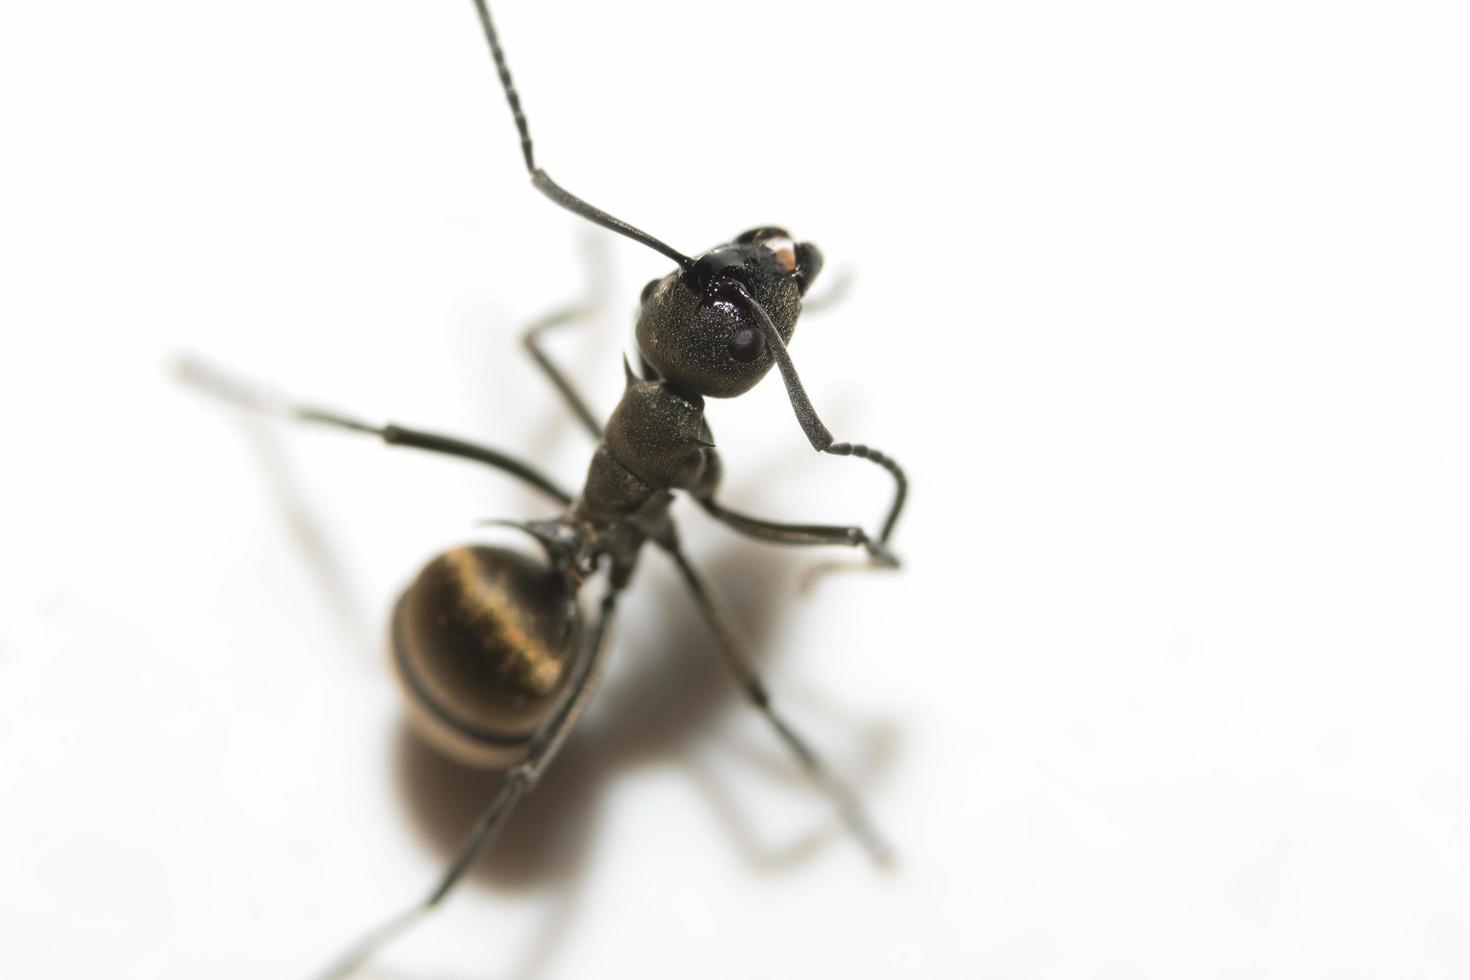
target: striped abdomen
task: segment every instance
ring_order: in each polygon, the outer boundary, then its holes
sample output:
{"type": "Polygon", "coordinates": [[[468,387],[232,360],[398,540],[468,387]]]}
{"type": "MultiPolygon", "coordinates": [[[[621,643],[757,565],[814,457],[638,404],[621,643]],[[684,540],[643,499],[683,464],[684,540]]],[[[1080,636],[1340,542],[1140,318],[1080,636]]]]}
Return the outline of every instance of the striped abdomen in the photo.
{"type": "Polygon", "coordinates": [[[464,764],[494,768],[508,767],[520,760],[529,739],[545,724],[579,668],[585,645],[582,619],[566,579],[543,562],[504,548],[464,545],[433,558],[403,594],[394,613],[391,638],[394,666],[407,698],[415,728],[431,745],[464,764]]]}

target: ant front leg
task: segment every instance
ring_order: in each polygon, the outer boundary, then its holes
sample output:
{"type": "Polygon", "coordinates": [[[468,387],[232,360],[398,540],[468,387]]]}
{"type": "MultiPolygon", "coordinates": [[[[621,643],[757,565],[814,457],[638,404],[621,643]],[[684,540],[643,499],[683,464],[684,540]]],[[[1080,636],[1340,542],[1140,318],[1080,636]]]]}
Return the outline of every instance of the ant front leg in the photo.
{"type": "Polygon", "coordinates": [[[560,394],[566,404],[577,417],[586,431],[596,440],[602,438],[602,427],[575,386],[543,350],[538,341],[543,332],[575,321],[585,316],[588,312],[585,308],[571,307],[548,315],[533,322],[522,335],[522,343],[534,361],[560,394]]]}
{"type": "MultiPolygon", "coordinates": [[[[768,543],[802,546],[843,546],[864,548],[875,564],[884,568],[898,568],[901,562],[886,544],[902,505],[906,492],[906,481],[901,469],[893,464],[893,472],[900,485],[881,534],[875,537],[861,527],[852,525],[800,524],[778,522],[745,514],[729,509],[715,500],[715,493],[719,485],[722,468],[719,455],[710,450],[704,478],[690,490],[691,495],[709,515],[739,533],[768,543]]],[[[854,447],[879,457],[886,463],[892,462],[866,447],[854,447]]]]}
{"type": "Polygon", "coordinates": [[[584,245],[586,273],[586,287],[583,299],[531,322],[522,335],[522,343],[528,353],[593,439],[601,439],[602,425],[581,394],[559,366],[545,353],[540,343],[541,335],[550,330],[591,317],[604,304],[608,291],[606,250],[599,238],[589,238],[584,245]]]}
{"type": "Polygon", "coordinates": [[[907,494],[907,476],[897,462],[881,451],[859,443],[839,442],[822,422],[804,387],[778,328],[765,308],[751,294],[744,284],[734,279],[717,279],[713,286],[714,295],[723,297],[743,307],[758,324],[764,347],[769,348],[780,374],[795,416],[813,448],[820,452],[837,456],[850,456],[868,460],[886,469],[895,481],[895,493],[888,512],[877,538],[877,543],[886,546],[900,516],[907,494]]]}
{"type": "Polygon", "coordinates": [[[741,534],[771,543],[791,545],[841,545],[865,548],[876,564],[888,568],[896,568],[901,564],[882,539],[873,539],[862,527],[833,525],[803,525],[779,523],[749,516],[728,509],[714,501],[712,497],[697,499],[702,508],[717,520],[741,534]]]}

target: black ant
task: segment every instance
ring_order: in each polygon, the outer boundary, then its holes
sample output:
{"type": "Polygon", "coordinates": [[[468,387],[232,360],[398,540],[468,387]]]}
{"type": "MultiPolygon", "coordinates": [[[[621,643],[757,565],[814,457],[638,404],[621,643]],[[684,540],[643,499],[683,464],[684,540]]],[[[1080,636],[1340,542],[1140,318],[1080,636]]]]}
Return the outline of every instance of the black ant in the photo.
{"type": "Polygon", "coordinates": [[[604,427],[537,343],[538,327],[524,338],[536,361],[598,443],[580,494],[573,496],[532,466],[492,448],[398,425],[373,425],[330,411],[282,400],[196,363],[184,365],[185,378],[239,405],[377,437],[386,443],[475,460],[513,475],[555,500],[564,509],[550,520],[502,522],[535,538],[545,561],[502,547],[464,545],[433,558],[403,594],[392,616],[392,654],[415,728],[432,745],[463,764],[508,771],[504,787],[474,823],[446,872],[424,900],[361,938],[321,976],[341,978],[442,900],[495,837],[520,799],[533,789],[581,714],[596,685],[619,595],[628,586],[646,542],[670,556],[748,698],[836,805],[848,827],[877,861],[886,861],[889,851],[853,796],[775,709],[749,655],[681,546],[670,511],[676,489],[686,492],[713,517],[741,533],[776,544],[860,546],[881,565],[897,565],[888,545],[906,495],[906,478],[896,462],[868,446],[836,441],[817,416],[787,351],[806,293],[823,266],[818,248],[774,227],[756,228],[693,258],[564,190],[536,165],[528,126],[485,1],[475,1],[534,186],[556,204],[673,259],[678,268],[643,288],[636,330],[642,375],[626,366],[624,395],[604,427]],[[716,501],[722,468],[704,413],[704,398],[733,398],[753,388],[776,365],[801,428],[817,451],[872,460],[895,477],[896,493],[880,532],[872,536],[860,527],[782,524],[731,511],[716,501]],[[596,619],[585,618],[577,597],[588,579],[605,566],[608,576],[596,619]]]}

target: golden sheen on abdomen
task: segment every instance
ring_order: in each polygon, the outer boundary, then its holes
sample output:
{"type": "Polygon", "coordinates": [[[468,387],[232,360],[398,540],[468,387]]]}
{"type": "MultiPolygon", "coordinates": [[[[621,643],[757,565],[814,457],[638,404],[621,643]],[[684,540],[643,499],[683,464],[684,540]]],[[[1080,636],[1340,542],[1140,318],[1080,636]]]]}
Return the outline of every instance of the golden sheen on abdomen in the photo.
{"type": "Polygon", "coordinates": [[[538,560],[509,549],[466,545],[446,552],[431,560],[400,598],[393,620],[393,662],[410,704],[413,725],[430,744],[460,761],[476,766],[499,767],[515,763],[529,737],[546,722],[572,675],[582,640],[582,619],[571,602],[565,579],[538,560]]]}

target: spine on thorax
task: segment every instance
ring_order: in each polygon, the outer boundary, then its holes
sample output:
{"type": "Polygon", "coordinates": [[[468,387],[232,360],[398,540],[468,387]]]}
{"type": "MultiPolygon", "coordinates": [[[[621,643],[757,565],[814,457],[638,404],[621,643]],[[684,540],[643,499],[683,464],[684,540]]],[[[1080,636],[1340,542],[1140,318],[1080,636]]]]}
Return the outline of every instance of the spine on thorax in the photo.
{"type": "Polygon", "coordinates": [[[647,508],[661,503],[665,509],[670,490],[681,489],[700,494],[712,492],[720,468],[703,420],[703,398],[674,391],[661,381],[644,381],[629,374],[622,398],[607,422],[602,440],[595,452],[581,493],[571,508],[572,519],[604,534],[619,523],[637,518],[647,508]]]}

